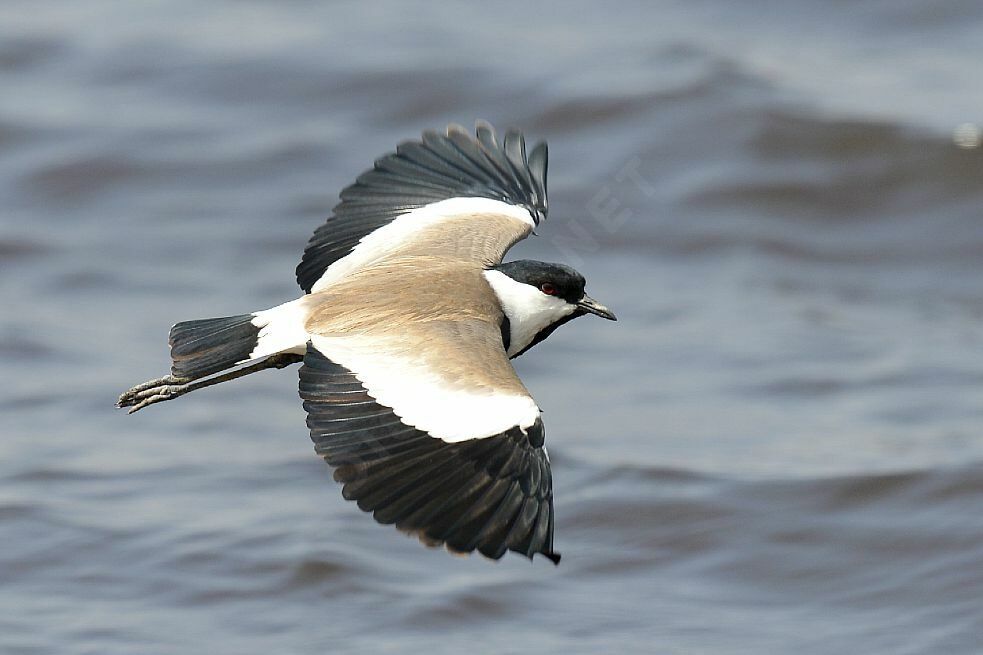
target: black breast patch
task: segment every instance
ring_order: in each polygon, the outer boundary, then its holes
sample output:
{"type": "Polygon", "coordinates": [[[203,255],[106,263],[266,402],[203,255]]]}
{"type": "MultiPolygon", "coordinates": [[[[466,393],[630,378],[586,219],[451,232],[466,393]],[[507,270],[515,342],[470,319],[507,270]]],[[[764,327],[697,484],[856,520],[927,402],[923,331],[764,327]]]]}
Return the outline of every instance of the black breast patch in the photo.
{"type": "Polygon", "coordinates": [[[509,317],[503,313],[500,327],[504,350],[507,352],[510,346],[511,340],[511,326],[509,317]]]}

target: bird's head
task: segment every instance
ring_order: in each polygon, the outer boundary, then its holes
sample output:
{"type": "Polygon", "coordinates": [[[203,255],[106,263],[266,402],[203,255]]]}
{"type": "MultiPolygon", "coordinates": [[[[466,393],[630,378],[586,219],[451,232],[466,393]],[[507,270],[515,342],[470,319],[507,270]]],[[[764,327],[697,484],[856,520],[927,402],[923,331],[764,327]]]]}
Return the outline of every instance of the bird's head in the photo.
{"type": "Polygon", "coordinates": [[[485,275],[500,301],[508,322],[508,335],[503,327],[503,336],[508,354],[514,357],[546,338],[560,325],[585,314],[594,314],[609,320],[617,320],[613,312],[585,293],[586,279],[573,268],[561,264],[527,260],[519,260],[497,265],[486,271],[485,275]]]}

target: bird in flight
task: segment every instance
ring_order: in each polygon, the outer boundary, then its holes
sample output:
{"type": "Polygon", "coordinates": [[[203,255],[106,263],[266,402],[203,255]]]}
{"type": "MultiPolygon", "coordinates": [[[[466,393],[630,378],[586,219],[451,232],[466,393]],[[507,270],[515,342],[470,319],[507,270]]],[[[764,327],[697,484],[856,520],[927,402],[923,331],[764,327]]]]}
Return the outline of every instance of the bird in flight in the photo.
{"type": "Polygon", "coordinates": [[[527,260],[501,262],[509,248],[530,234],[547,217],[547,146],[540,142],[527,154],[522,133],[510,129],[500,142],[491,125],[478,121],[474,136],[455,124],[442,133],[426,130],[420,140],[404,142],[343,191],[331,217],[315,231],[295,272],[304,296],[272,308],[243,315],[179,322],[170,329],[171,374],[140,384],[120,395],[117,405],[133,411],[265,369],[301,363],[299,388],[315,450],[332,466],[345,496],[377,520],[457,553],[477,552],[497,560],[510,550],[532,559],[538,552],[558,564],[561,555],[553,550],[554,521],[552,479],[540,409],[509,363],[568,321],[589,313],[614,321],[616,315],[585,293],[585,277],[566,265],[527,260]]]}

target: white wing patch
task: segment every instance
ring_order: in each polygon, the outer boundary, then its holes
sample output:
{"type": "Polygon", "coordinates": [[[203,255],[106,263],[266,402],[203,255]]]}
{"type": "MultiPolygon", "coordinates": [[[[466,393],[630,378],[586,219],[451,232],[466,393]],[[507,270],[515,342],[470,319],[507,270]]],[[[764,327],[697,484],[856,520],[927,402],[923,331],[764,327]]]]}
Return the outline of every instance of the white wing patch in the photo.
{"type": "Polygon", "coordinates": [[[491,388],[472,390],[450,386],[432,367],[431,363],[422,358],[415,358],[408,347],[382,341],[377,336],[369,337],[350,336],[338,337],[311,336],[312,344],[329,359],[351,371],[378,403],[392,409],[402,422],[449,443],[498,435],[516,426],[523,429],[531,427],[540,416],[540,411],[534,400],[527,395],[498,392],[491,388]]]}
{"type": "Polygon", "coordinates": [[[311,288],[312,293],[319,291],[361,267],[372,263],[411,238],[416,232],[445,220],[482,213],[508,216],[535,228],[535,222],[528,209],[501,201],[476,197],[459,197],[436,202],[410,211],[362,238],[351,253],[331,264],[322,276],[311,288]]]}

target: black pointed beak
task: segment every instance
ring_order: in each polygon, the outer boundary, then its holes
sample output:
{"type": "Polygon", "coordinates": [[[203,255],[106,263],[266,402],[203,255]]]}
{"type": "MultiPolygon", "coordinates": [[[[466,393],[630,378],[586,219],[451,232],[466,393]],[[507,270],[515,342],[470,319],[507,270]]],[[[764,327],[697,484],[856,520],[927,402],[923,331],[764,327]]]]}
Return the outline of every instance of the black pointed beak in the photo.
{"type": "Polygon", "coordinates": [[[585,312],[597,315],[608,320],[617,321],[617,318],[612,311],[589,296],[585,294],[576,304],[577,307],[585,312]]]}

